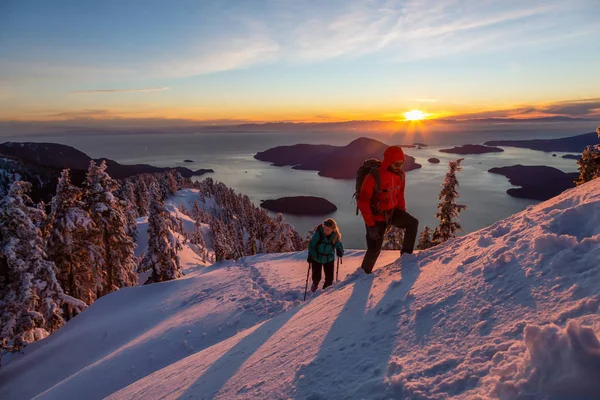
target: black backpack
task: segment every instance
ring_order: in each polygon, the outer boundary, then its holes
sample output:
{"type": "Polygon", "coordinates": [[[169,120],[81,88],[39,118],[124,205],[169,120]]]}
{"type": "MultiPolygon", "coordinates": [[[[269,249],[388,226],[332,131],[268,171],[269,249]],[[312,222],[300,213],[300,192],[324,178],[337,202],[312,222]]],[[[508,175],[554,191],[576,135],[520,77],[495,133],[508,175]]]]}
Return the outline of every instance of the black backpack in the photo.
{"type": "Polygon", "coordinates": [[[375,181],[375,192],[379,192],[380,182],[379,168],[381,165],[381,161],[373,158],[364,161],[357,171],[356,178],[355,192],[353,196],[357,204],[356,211],[356,216],[359,213],[358,202],[362,185],[366,176],[371,173],[375,181]]]}

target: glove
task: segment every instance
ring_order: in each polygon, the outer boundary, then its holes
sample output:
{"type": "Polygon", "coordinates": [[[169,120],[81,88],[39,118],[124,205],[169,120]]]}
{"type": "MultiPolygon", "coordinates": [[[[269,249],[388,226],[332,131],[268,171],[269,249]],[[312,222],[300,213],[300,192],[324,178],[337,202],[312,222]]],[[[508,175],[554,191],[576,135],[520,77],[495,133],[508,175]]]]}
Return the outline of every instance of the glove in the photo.
{"type": "Polygon", "coordinates": [[[312,256],[309,254],[307,258],[307,262],[310,263],[314,262],[313,261],[312,256]]]}
{"type": "Polygon", "coordinates": [[[369,236],[372,240],[376,240],[380,239],[379,229],[375,226],[370,226],[366,228],[369,236]]]}
{"type": "Polygon", "coordinates": [[[341,249],[336,249],[336,253],[337,257],[341,258],[342,256],[343,258],[343,251],[342,253],[341,249]]]}

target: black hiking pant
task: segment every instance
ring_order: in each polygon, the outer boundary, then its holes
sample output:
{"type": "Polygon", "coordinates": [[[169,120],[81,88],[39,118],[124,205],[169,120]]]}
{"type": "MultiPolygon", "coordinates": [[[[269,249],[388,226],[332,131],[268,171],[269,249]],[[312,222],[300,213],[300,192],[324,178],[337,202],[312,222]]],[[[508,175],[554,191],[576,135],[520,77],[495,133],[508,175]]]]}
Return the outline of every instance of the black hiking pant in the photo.
{"type": "MultiPolygon", "coordinates": [[[[394,226],[401,229],[405,229],[405,233],[401,251],[404,253],[412,253],[415,245],[416,238],[418,231],[418,220],[405,211],[398,209],[394,209],[390,219],[390,225],[394,226]]],[[[363,260],[361,267],[366,273],[371,273],[374,266],[381,251],[386,230],[386,221],[376,221],[376,226],[380,235],[378,240],[371,239],[367,231],[366,239],[367,243],[367,251],[363,260]]]]}
{"type": "Polygon", "coordinates": [[[325,272],[325,280],[323,288],[324,289],[327,287],[332,285],[334,277],[334,261],[323,264],[318,263],[313,261],[312,264],[312,279],[314,284],[318,285],[321,279],[323,269],[325,272]]]}

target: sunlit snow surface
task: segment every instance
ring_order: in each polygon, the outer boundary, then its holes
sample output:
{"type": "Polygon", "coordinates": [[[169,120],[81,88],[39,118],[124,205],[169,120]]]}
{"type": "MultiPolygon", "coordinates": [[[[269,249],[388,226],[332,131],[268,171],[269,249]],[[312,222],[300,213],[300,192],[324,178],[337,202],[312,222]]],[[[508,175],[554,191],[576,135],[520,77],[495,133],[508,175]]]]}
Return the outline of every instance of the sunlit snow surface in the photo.
{"type": "Polygon", "coordinates": [[[479,231],[400,261],[398,252],[383,252],[372,276],[356,271],[364,252],[349,251],[340,268],[340,282],[324,291],[310,292],[306,303],[302,302],[307,269],[304,253],[260,255],[210,266],[198,266],[193,251],[181,253],[188,275],[176,281],[123,289],[100,300],[53,335],[26,348],[23,354],[6,359],[0,371],[0,397],[10,399],[40,398],[49,399],[101,398],[126,399],[190,398],[253,399],[427,399],[528,398],[596,399],[600,390],[600,194],[600,178],[479,231]]]}

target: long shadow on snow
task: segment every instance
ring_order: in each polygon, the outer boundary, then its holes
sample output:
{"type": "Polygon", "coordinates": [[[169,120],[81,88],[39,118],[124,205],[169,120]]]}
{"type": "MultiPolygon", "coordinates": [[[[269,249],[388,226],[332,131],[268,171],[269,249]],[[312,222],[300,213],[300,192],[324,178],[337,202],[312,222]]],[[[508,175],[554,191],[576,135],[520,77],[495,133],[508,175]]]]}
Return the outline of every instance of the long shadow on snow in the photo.
{"type": "MultiPolygon", "coordinates": [[[[353,287],[353,292],[332,326],[322,344],[318,354],[311,363],[302,367],[296,373],[294,399],[324,400],[325,399],[364,398],[375,399],[380,392],[382,398],[400,398],[401,394],[392,394],[387,392],[387,387],[384,381],[387,373],[389,359],[393,351],[399,325],[398,315],[407,310],[411,300],[404,298],[416,281],[420,273],[416,264],[410,264],[402,275],[402,280],[391,282],[384,295],[375,308],[365,312],[374,276],[363,276],[357,279],[353,287]]],[[[382,268],[376,274],[384,272],[382,268]]]]}
{"type": "Polygon", "coordinates": [[[180,398],[185,398],[208,399],[213,398],[236,373],[244,363],[302,308],[296,307],[286,312],[278,315],[267,321],[253,332],[241,340],[230,349],[211,365],[186,391],[180,398]]]}

